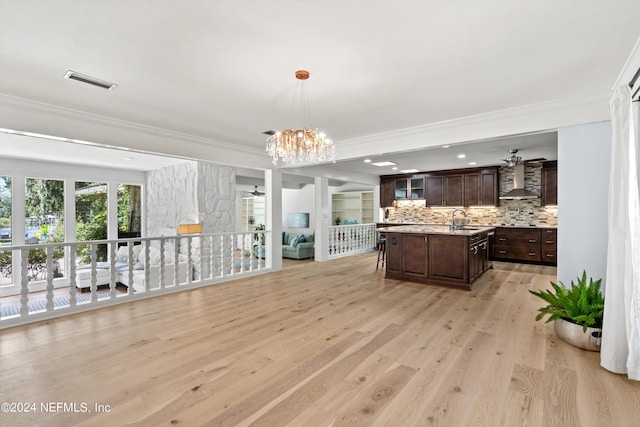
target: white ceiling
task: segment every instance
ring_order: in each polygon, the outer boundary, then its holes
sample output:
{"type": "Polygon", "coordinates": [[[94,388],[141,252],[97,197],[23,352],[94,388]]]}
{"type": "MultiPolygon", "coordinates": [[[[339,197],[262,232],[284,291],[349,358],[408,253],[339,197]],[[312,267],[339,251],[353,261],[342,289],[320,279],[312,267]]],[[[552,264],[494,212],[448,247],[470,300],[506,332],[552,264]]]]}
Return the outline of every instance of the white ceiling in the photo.
{"type": "MultiPolygon", "coordinates": [[[[338,153],[345,141],[486,114],[609,92],[640,33],[637,21],[640,11],[639,0],[571,0],[347,1],[214,1],[0,0],[0,94],[126,123],[198,138],[215,151],[219,142],[263,154],[265,130],[299,125],[302,117],[291,110],[296,83],[294,71],[303,67],[312,73],[306,84],[309,93],[310,125],[320,125],[336,141],[338,153]],[[118,84],[117,89],[107,91],[62,78],[69,69],[118,84]]],[[[482,141],[477,147],[467,144],[446,149],[431,149],[394,157],[403,167],[425,170],[464,167],[465,163],[450,157],[461,150],[481,164],[491,164],[508,155],[508,148],[520,148],[523,157],[553,157],[552,135],[482,141]]],[[[367,152],[364,148],[328,168],[371,174],[372,166],[361,163],[367,152]]],[[[98,126],[83,139],[97,143],[112,143],[98,126]]],[[[374,150],[390,159],[393,152],[405,150],[391,142],[374,150]]],[[[149,145],[143,148],[150,152],[171,151],[149,145]]],[[[117,141],[121,147],[134,146],[138,141],[117,141]]],[[[184,157],[200,158],[201,153],[185,152],[184,157]]],[[[422,148],[438,145],[438,141],[425,141],[422,148]]],[[[71,156],[82,161],[77,149],[71,156]]],[[[394,172],[377,170],[375,174],[394,172]]]]}

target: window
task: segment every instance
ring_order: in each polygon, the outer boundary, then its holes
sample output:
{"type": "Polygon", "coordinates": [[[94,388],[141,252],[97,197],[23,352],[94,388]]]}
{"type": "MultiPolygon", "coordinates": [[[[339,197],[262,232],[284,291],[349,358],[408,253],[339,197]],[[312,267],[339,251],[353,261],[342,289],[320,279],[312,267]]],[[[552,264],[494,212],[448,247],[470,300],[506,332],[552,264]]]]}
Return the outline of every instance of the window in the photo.
{"type": "Polygon", "coordinates": [[[141,193],[141,187],[137,185],[132,185],[118,184],[118,238],[129,238],[141,236],[141,212],[142,208],[141,193]]]}
{"type": "MultiPolygon", "coordinates": [[[[76,210],[76,241],[84,241],[107,240],[107,206],[108,186],[106,183],[92,182],[84,182],[76,181],[75,186],[76,210]]],[[[89,245],[79,245],[77,249],[76,260],[78,264],[86,264],[90,262],[91,258],[91,249],[89,245]]],[[[96,257],[97,261],[107,261],[107,244],[102,244],[97,246],[96,257]]]]}
{"type": "MultiPolygon", "coordinates": [[[[12,239],[12,214],[11,181],[11,177],[4,176],[0,176],[0,246],[6,246],[11,245],[12,239]]],[[[0,285],[10,284],[12,276],[12,255],[10,251],[0,252],[0,285]]]]}
{"type": "MultiPolygon", "coordinates": [[[[25,243],[35,245],[42,243],[64,242],[64,181],[27,178],[25,193],[25,243]]],[[[46,251],[42,248],[34,248],[29,251],[28,259],[29,281],[46,280],[46,251]]],[[[54,248],[53,261],[54,278],[63,276],[64,252],[62,247],[54,248]]]]}

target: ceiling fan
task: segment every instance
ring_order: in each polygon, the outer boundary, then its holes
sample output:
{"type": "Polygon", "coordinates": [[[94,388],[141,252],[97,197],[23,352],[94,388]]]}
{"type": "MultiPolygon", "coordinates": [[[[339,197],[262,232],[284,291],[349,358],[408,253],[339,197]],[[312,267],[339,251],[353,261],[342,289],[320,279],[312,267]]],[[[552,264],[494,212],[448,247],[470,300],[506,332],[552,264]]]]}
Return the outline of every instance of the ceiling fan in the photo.
{"type": "Polygon", "coordinates": [[[250,192],[247,193],[256,197],[260,196],[264,196],[266,194],[263,192],[258,191],[258,187],[256,184],[254,187],[254,191],[250,192]]]}
{"type": "Polygon", "coordinates": [[[511,156],[501,160],[505,162],[507,166],[512,167],[517,165],[521,163],[532,163],[544,161],[547,159],[545,158],[537,158],[525,160],[523,161],[521,157],[516,155],[519,150],[517,149],[510,149],[509,152],[511,156]]]}

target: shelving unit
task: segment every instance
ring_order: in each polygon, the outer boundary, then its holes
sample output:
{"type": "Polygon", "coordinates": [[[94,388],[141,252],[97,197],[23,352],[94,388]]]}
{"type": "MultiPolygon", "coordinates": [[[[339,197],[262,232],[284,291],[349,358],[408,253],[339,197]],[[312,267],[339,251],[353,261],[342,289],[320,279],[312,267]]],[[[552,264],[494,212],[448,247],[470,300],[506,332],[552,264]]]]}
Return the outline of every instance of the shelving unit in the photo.
{"type": "Polygon", "coordinates": [[[253,231],[258,224],[265,224],[266,217],[265,216],[265,197],[246,197],[242,199],[242,218],[241,231],[253,231]],[[250,225],[249,218],[254,218],[254,223],[250,225]]]}
{"type": "Polygon", "coordinates": [[[332,195],[332,225],[334,225],[337,217],[341,218],[341,225],[344,225],[344,221],[355,221],[359,224],[373,223],[374,219],[373,191],[366,191],[364,192],[354,192],[336,193],[332,195]]]}

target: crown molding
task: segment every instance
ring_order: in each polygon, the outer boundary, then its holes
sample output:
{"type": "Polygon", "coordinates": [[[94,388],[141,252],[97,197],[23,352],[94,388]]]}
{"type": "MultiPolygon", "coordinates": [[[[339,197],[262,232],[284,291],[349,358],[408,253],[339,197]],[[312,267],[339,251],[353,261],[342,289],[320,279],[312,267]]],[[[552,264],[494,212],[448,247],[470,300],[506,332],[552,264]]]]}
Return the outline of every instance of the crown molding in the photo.
{"type": "Polygon", "coordinates": [[[553,130],[561,127],[606,120],[610,120],[609,105],[610,91],[583,94],[579,96],[523,106],[460,118],[340,141],[338,148],[338,159],[343,160],[392,152],[409,151],[448,144],[477,141],[512,135],[553,130]]]}
{"type": "Polygon", "coordinates": [[[0,93],[0,128],[4,128],[66,138],[111,148],[130,149],[142,152],[211,161],[221,164],[269,169],[273,167],[270,158],[261,150],[217,140],[192,135],[71,109],[41,102],[0,93]]]}
{"type": "MultiPolygon", "coordinates": [[[[620,86],[629,84],[633,78],[640,68],[640,38],[638,38],[627,59],[612,89],[613,90],[620,86]]],[[[637,87],[639,83],[637,81],[635,85],[637,87]]]]}

